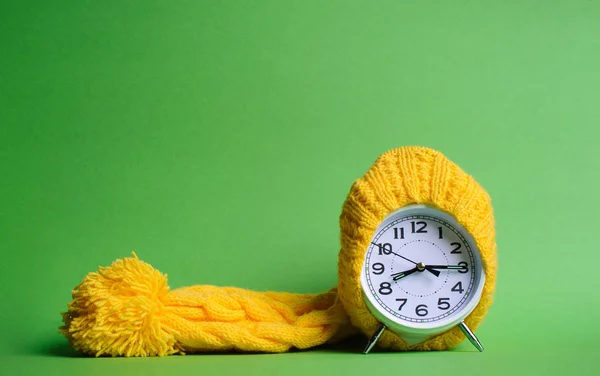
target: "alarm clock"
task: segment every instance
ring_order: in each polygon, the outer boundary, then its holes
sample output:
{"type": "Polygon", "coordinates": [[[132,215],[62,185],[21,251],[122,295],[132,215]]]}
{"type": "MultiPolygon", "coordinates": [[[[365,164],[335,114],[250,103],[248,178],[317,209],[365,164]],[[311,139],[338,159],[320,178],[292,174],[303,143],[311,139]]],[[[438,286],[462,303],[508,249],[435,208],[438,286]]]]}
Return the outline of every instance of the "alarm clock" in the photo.
{"type": "Polygon", "coordinates": [[[406,351],[446,350],[455,346],[466,338],[481,352],[484,348],[474,333],[485,317],[492,304],[496,280],[497,263],[494,216],[490,197],[477,181],[439,151],[427,147],[407,146],[388,151],[380,156],[364,175],[352,184],[340,215],[341,245],[338,261],[339,298],[353,325],[369,338],[363,353],[369,353],[375,344],[383,349],[406,351]]]}
{"type": "Polygon", "coordinates": [[[484,351],[481,343],[463,321],[473,311],[480,299],[485,280],[485,273],[478,248],[471,235],[448,213],[427,205],[409,205],[393,212],[386,217],[377,228],[366,253],[361,273],[361,285],[365,302],[369,310],[382,324],[369,341],[363,353],[369,353],[385,329],[392,330],[410,345],[417,344],[458,325],[479,351],[484,351]]]}

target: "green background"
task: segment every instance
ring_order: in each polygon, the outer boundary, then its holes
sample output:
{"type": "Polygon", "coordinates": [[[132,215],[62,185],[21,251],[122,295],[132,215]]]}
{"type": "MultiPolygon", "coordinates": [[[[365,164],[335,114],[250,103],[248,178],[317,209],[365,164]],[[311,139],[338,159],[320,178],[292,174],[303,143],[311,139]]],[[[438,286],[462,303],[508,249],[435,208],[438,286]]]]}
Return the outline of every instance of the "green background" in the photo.
{"type": "Polygon", "coordinates": [[[590,374],[600,346],[598,276],[597,213],[600,206],[599,152],[600,88],[600,5],[598,1],[252,1],[111,1],[3,2],[0,6],[0,157],[1,347],[0,374],[76,373],[97,374],[172,374],[189,371],[198,374],[326,374],[416,373],[454,375],[479,373],[590,374]],[[172,288],[194,284],[230,285],[260,290],[321,292],[337,284],[338,216],[351,183],[365,172],[379,154],[401,145],[424,145],[439,149],[479,181],[492,196],[496,214],[500,270],[495,304],[478,333],[487,351],[479,355],[468,343],[443,353],[378,353],[360,356],[364,338],[321,349],[277,355],[206,355],[145,359],[94,359],[78,357],[56,331],[72,289],[89,272],[136,251],[141,258],[168,274],[172,288]]]}

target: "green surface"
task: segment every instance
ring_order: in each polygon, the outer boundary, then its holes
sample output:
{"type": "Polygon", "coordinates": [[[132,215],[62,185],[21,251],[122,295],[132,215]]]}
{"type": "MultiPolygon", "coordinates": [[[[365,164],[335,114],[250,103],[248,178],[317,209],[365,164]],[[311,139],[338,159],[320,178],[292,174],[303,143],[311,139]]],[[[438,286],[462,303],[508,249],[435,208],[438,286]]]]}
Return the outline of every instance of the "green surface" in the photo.
{"type": "Polygon", "coordinates": [[[1,2],[0,9],[0,159],[1,345],[0,374],[174,374],[181,370],[196,374],[411,374],[572,374],[591,374],[600,347],[598,275],[597,216],[599,207],[600,9],[599,1],[451,1],[447,2],[269,1],[186,2],[120,1],[1,2]],[[57,330],[72,288],[89,272],[133,251],[169,276],[172,288],[199,283],[300,292],[321,292],[335,285],[339,244],[338,213],[352,182],[362,175],[380,153],[401,145],[425,145],[439,149],[476,178],[492,195],[496,214],[500,264],[496,302],[478,333],[487,351],[479,355],[468,343],[445,353],[358,354],[365,340],[359,338],[337,347],[278,355],[206,355],[145,359],[77,359],[57,330]]]}

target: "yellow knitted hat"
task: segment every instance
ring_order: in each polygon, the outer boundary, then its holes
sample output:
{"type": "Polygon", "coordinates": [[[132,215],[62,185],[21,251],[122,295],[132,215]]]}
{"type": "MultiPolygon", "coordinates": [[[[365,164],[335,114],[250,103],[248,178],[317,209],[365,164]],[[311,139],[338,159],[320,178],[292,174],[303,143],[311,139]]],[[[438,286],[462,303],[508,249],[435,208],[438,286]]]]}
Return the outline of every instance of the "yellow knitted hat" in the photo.
{"type": "MultiPolygon", "coordinates": [[[[283,352],[293,348],[305,349],[352,334],[357,329],[370,336],[379,325],[364,303],[360,281],[360,273],[367,247],[378,225],[388,214],[401,207],[416,203],[428,204],[452,214],[474,238],[480,251],[486,274],[486,280],[479,304],[464,322],[474,330],[481,322],[492,302],[497,267],[494,222],[490,198],[475,180],[437,151],[421,147],[404,147],[384,153],[360,180],[354,183],[343,206],[340,222],[341,234],[341,248],[339,256],[339,286],[321,294],[296,294],[281,292],[256,292],[237,288],[200,285],[170,290],[164,275],[135,256],[115,261],[110,267],[100,267],[98,271],[90,273],[72,292],[73,298],[63,316],[64,325],[59,329],[75,349],[90,355],[135,356],[160,356],[169,354],[233,350],[267,352],[283,352]]],[[[457,327],[411,347],[391,331],[385,331],[377,345],[396,350],[442,350],[454,346],[465,338],[457,327]]]]}
{"type": "MultiPolygon", "coordinates": [[[[481,253],[486,279],[481,298],[476,308],[464,321],[470,329],[476,329],[483,319],[492,303],[492,297],[495,287],[497,265],[494,220],[490,197],[476,181],[438,151],[422,147],[406,147],[392,150],[380,156],[364,176],[353,184],[343,207],[340,219],[341,235],[341,247],[338,270],[339,284],[338,289],[340,299],[353,324],[367,335],[371,335],[380,325],[367,309],[362,294],[360,275],[365,253],[377,227],[386,216],[397,209],[412,204],[428,204],[451,214],[473,237],[481,253]]],[[[379,346],[396,350],[444,350],[457,344],[465,338],[459,328],[455,327],[420,344],[409,346],[396,334],[387,330],[378,342],[379,346]]]]}

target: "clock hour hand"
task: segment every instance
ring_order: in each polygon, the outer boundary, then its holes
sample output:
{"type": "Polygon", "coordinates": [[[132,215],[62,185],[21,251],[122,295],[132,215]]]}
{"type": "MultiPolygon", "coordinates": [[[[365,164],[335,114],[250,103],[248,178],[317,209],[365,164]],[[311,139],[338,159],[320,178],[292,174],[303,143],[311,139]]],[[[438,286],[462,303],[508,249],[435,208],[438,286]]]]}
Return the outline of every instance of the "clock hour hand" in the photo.
{"type": "Polygon", "coordinates": [[[402,272],[391,274],[391,277],[392,275],[394,281],[400,280],[401,279],[405,277],[418,271],[420,270],[418,269],[420,268],[416,267],[415,268],[407,270],[402,272]]]}
{"type": "Polygon", "coordinates": [[[425,269],[436,276],[437,278],[440,274],[440,272],[429,266],[425,266],[425,269]]]}

